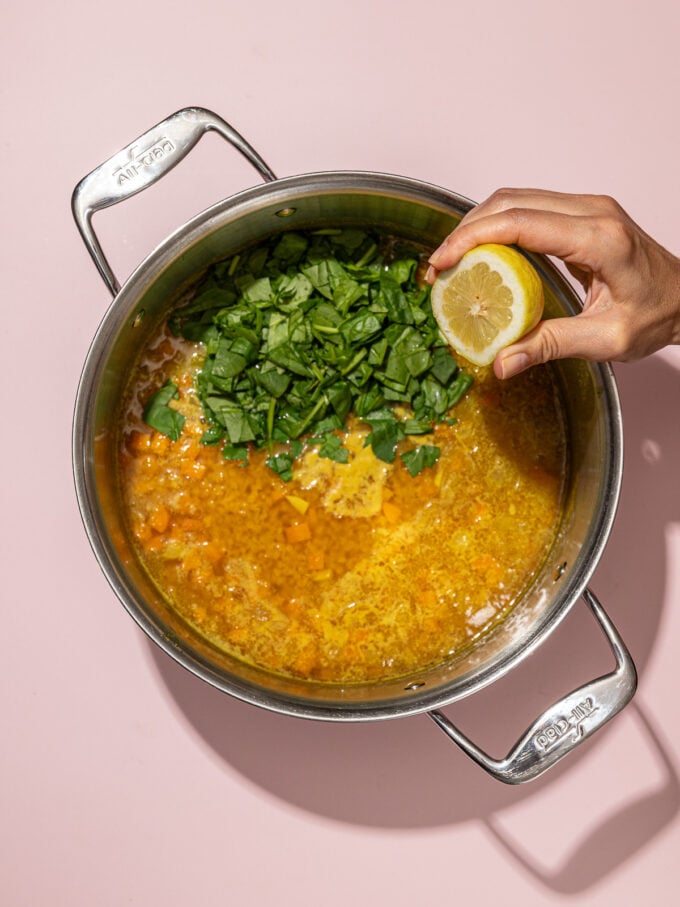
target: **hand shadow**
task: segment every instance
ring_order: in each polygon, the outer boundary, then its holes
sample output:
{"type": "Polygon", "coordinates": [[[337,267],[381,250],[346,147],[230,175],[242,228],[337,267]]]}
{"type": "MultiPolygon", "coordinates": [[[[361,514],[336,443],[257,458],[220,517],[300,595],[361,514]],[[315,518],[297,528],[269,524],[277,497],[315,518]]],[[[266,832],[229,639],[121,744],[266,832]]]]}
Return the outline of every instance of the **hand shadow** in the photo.
{"type": "MultiPolygon", "coordinates": [[[[457,749],[422,716],[363,724],[306,721],[274,714],[234,700],[195,678],[151,644],[152,659],[173,704],[210,751],[253,783],[297,807],[339,821],[375,827],[408,828],[441,826],[476,819],[485,820],[493,831],[492,816],[550,784],[608,734],[605,728],[540,779],[522,787],[508,787],[490,778],[457,749]]],[[[593,578],[594,589],[628,645],[642,678],[660,623],[666,580],[665,530],[669,522],[680,520],[680,488],[675,467],[680,460],[680,373],[658,356],[617,371],[624,415],[626,447],[623,493],[611,538],[593,578]]],[[[610,670],[603,640],[588,610],[579,603],[535,653],[490,687],[449,707],[446,711],[468,736],[493,755],[503,755],[537,715],[569,690],[610,670]]],[[[580,890],[614,868],[643,843],[631,831],[642,815],[648,828],[666,824],[677,811],[677,778],[666,758],[674,795],[665,799],[655,795],[628,806],[625,790],[615,827],[604,826],[611,843],[608,865],[586,860],[583,870],[570,861],[568,881],[562,875],[542,881],[559,891],[580,890]]],[[[530,861],[516,854],[518,860],[529,867],[530,861]]]]}

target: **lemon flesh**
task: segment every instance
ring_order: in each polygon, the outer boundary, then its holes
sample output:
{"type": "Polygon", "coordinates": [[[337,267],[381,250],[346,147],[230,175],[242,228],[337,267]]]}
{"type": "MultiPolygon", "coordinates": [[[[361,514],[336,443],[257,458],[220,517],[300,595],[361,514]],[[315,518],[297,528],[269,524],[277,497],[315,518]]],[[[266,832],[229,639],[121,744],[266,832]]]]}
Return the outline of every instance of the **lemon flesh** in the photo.
{"type": "Polygon", "coordinates": [[[516,341],[535,327],[543,314],[544,298],[541,279],[529,261],[518,251],[512,247],[495,244],[483,244],[465,254],[457,265],[439,274],[434,282],[431,295],[433,312],[442,333],[455,352],[479,366],[488,366],[501,349],[516,341]]]}

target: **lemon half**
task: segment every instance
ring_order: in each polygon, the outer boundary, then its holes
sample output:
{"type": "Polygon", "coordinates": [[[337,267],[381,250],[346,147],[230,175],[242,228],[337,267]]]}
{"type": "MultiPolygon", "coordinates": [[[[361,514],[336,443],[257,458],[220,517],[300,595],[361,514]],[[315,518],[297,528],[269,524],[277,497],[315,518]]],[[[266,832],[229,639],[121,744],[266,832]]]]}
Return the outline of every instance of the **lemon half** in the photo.
{"type": "Polygon", "coordinates": [[[481,366],[489,365],[501,349],[514,342],[534,328],[543,314],[544,298],[541,279],[531,263],[515,248],[497,244],[483,244],[467,252],[457,265],[439,274],[432,287],[431,298],[433,312],[441,331],[453,349],[472,363],[481,366]]]}

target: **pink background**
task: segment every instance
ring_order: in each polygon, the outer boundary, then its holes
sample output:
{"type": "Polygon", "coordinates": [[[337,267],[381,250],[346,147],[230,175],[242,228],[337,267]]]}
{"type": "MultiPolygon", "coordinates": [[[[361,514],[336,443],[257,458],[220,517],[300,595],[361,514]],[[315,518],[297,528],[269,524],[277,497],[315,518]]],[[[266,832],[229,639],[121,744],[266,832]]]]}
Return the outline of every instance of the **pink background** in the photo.
{"type": "MultiPolygon", "coordinates": [[[[671,901],[678,888],[680,715],[677,699],[680,628],[680,349],[617,369],[625,420],[626,468],[619,516],[592,584],[631,648],[641,674],[638,696],[622,715],[542,780],[517,790],[495,783],[458,752],[426,717],[362,726],[319,725],[265,713],[215,692],[153,649],[119,605],[90,553],[77,510],[69,464],[71,414],[81,364],[109,300],[70,219],[70,193],[84,174],[172,111],[190,104],[210,107],[235,124],[279,175],[347,168],[395,172],[443,185],[479,201],[501,184],[614,194],[644,227],[678,254],[680,219],[678,14],[667,0],[556,3],[456,2],[233,3],[214,0],[115,5],[73,0],[39,7],[10,0],[3,5],[1,42],[3,219],[2,541],[2,745],[0,749],[0,873],[3,904],[62,907],[201,904],[299,905],[497,903],[628,905],[671,901]]],[[[499,755],[554,697],[610,668],[611,656],[583,605],[577,605],[559,632],[507,679],[447,710],[482,746],[499,755]]],[[[257,182],[254,172],[216,137],[208,137],[162,184],[95,219],[106,249],[121,279],[166,234],[210,203],[257,182]]]]}

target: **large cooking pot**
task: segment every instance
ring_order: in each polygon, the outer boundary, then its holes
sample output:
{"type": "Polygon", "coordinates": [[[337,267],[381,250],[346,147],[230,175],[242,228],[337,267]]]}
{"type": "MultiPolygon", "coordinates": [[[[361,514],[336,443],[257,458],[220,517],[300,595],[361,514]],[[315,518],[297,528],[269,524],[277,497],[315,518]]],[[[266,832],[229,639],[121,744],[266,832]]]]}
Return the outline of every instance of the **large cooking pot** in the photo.
{"type": "MultiPolygon", "coordinates": [[[[473,204],[459,195],[413,179],[373,172],[323,172],[278,179],[254,150],[221,117],[199,107],[180,110],[147,132],[80,181],[73,194],[73,213],[87,247],[114,297],[89,350],[77,394],[73,431],[73,458],[76,490],[83,521],[97,559],[119,599],[148,636],[179,663],[210,684],[246,702],[292,716],[338,721],[378,720],[427,713],[462,749],[497,779],[516,784],[538,776],[621,710],[634,694],[637,673],[624,643],[587,585],[606,544],[616,510],[622,474],[622,430],[620,406],[610,366],[571,360],[553,364],[561,391],[571,454],[566,502],[558,536],[540,573],[506,620],[471,649],[445,663],[397,680],[343,686],[288,678],[268,673],[219,651],[189,627],[168,605],[138,561],[122,517],[117,486],[116,414],[133,366],[147,341],[175,303],[210,264],[287,229],[367,224],[435,248],[473,204]],[[589,605],[616,654],[616,670],[571,692],[541,715],[521,737],[505,759],[493,760],[459,732],[438,709],[493,682],[530,654],[553,631],[580,597],[589,605]],[[266,183],[243,191],[203,211],[161,243],[120,287],[105,258],[91,224],[92,214],[151,185],[187,154],[203,134],[212,129],[222,136],[253,164],[266,183]]],[[[547,315],[570,315],[579,311],[579,301],[559,272],[545,257],[531,256],[544,282],[547,315]]]]}

